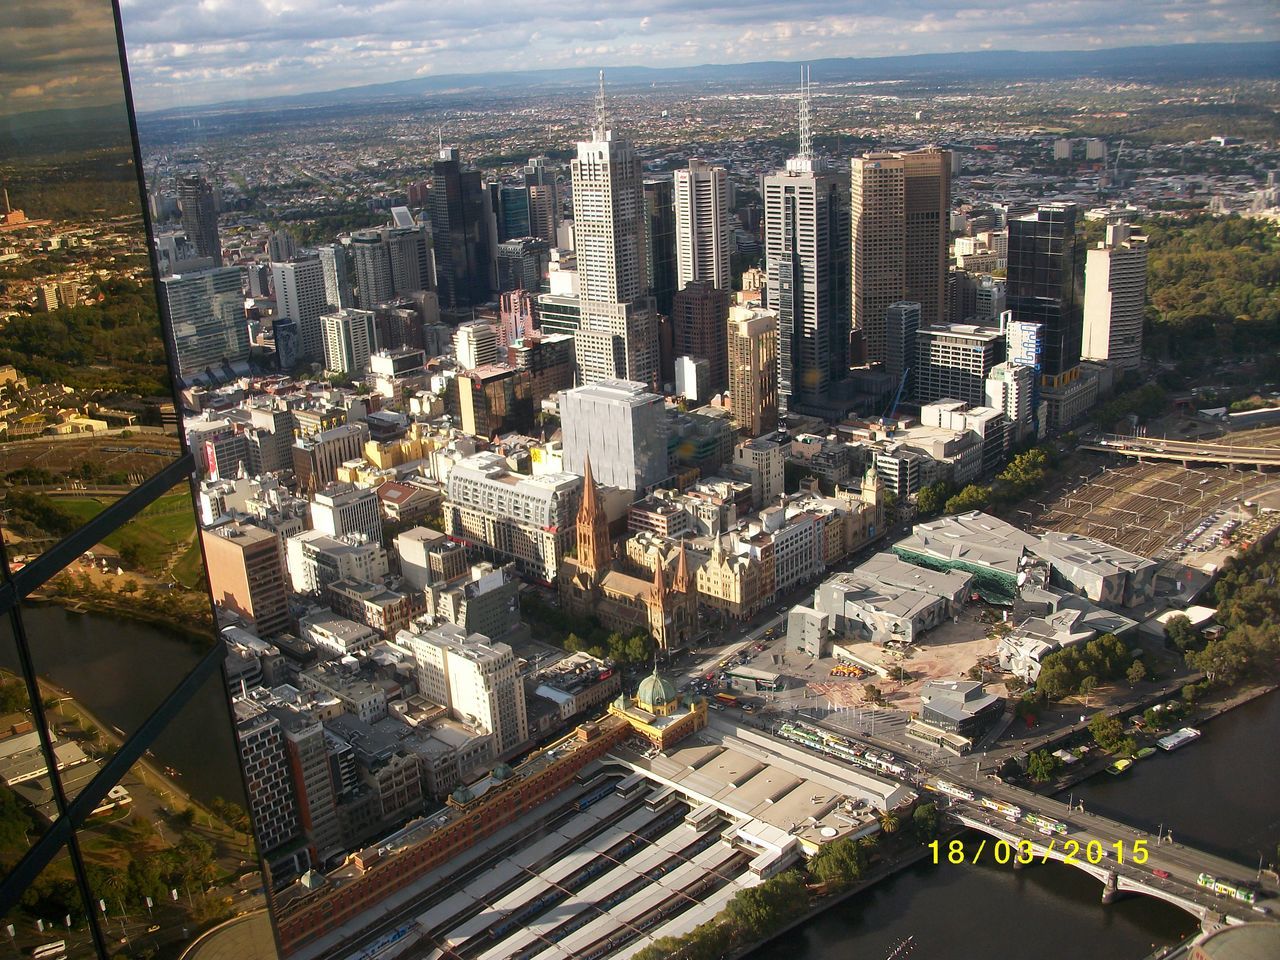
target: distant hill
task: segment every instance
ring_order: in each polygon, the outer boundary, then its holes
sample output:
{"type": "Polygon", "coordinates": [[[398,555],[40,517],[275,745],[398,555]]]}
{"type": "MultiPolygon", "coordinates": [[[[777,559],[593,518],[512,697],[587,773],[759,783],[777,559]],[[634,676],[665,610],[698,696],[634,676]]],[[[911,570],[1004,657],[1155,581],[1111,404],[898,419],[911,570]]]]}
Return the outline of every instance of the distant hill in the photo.
{"type": "Polygon", "coordinates": [[[8,158],[36,156],[109,147],[132,149],[132,138],[123,99],[106,105],[84,108],[45,110],[0,116],[0,156],[8,158]]]}
{"type": "MultiPolygon", "coordinates": [[[[806,61],[820,83],[932,78],[943,80],[1055,79],[1093,77],[1120,80],[1170,81],[1280,77],[1280,42],[1206,43],[1132,47],[1079,51],[988,51],[865,58],[834,58],[806,61]]],[[[598,66],[513,72],[439,75],[290,96],[236,101],[150,112],[148,118],[226,111],[230,109],[257,110],[341,104],[381,99],[419,97],[432,94],[489,92],[515,88],[524,91],[548,91],[561,88],[588,89],[595,84],[598,66]]],[[[800,61],[762,61],[738,64],[710,64],[688,67],[608,67],[607,78],[611,88],[659,85],[666,86],[783,85],[797,82],[800,61]]]]}

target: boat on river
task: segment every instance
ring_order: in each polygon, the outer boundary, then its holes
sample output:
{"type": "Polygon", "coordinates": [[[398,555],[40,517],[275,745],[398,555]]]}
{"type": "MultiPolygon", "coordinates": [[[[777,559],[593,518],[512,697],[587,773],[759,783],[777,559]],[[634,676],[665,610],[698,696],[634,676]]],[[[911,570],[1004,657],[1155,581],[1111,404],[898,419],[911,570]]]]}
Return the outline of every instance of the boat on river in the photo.
{"type": "Polygon", "coordinates": [[[1112,775],[1119,775],[1125,773],[1134,765],[1135,761],[1131,758],[1126,757],[1117,760],[1111,764],[1106,768],[1106,772],[1112,775]]]}
{"type": "Polygon", "coordinates": [[[1157,741],[1157,746],[1166,751],[1173,751],[1197,739],[1202,736],[1201,731],[1191,727],[1185,727],[1157,741]]]}

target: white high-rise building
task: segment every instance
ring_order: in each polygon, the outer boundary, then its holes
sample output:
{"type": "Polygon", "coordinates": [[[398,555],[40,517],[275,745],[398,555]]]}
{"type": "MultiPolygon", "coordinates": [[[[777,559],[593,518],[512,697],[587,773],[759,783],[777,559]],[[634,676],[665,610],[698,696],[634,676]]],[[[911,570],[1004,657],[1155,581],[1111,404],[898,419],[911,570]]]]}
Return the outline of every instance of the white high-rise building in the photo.
{"type": "Polygon", "coordinates": [[[371,311],[356,309],[347,309],[332,313],[324,313],[321,318],[324,362],[326,371],[345,375],[354,379],[363,377],[368,366],[371,353],[377,349],[374,315],[371,311]]]}
{"type": "Polygon", "coordinates": [[[807,85],[800,99],[800,151],[787,161],[785,170],[764,177],[765,262],[768,281],[768,307],[778,312],[778,396],[780,409],[789,410],[797,403],[823,404],[832,381],[843,379],[848,368],[849,306],[847,278],[849,273],[848,178],[830,169],[824,158],[813,155],[809,119],[807,85]]]}
{"type": "Polygon", "coordinates": [[[643,382],[605,381],[563,392],[560,402],[564,470],[584,476],[586,461],[590,458],[594,478],[600,483],[634,491],[647,490],[668,478],[668,424],[662,396],[648,392],[643,382]]]}
{"type": "Polygon", "coordinates": [[[1087,251],[1086,260],[1083,339],[1082,356],[1091,359],[1111,361],[1124,369],[1138,369],[1141,360],[1148,267],[1147,236],[1135,232],[1129,223],[1108,224],[1105,240],[1087,251]]]}
{"type": "Polygon", "coordinates": [[[1007,361],[994,366],[987,375],[985,383],[985,405],[1004,412],[1017,439],[1031,427],[1035,397],[1036,375],[1033,366],[1007,361]]]}
{"type": "Polygon", "coordinates": [[[602,72],[591,139],[577,144],[578,156],[571,163],[574,217],[573,225],[580,305],[578,331],[574,333],[580,380],[588,383],[605,376],[633,379],[652,386],[658,378],[657,320],[652,298],[647,295],[646,211],[640,158],[632,143],[614,136],[605,116],[602,72]]]}
{"type": "Polygon", "coordinates": [[[474,322],[460,325],[455,332],[454,339],[455,353],[459,366],[465,369],[474,369],[483,365],[496,363],[499,359],[499,330],[494,324],[482,322],[474,322]]]}
{"type": "Polygon", "coordinates": [[[674,196],[677,272],[677,291],[694,281],[711,281],[718,289],[731,290],[730,262],[729,187],[726,169],[718,166],[713,167],[700,160],[692,159],[686,170],[676,170],[674,177],[674,196]]]}
{"type": "Polygon", "coordinates": [[[320,258],[313,256],[308,258],[298,258],[285,262],[272,264],[273,283],[277,306],[277,318],[295,320],[301,347],[300,356],[313,361],[324,361],[324,336],[320,318],[327,304],[324,269],[320,258]]]}
{"type": "Polygon", "coordinates": [[[219,267],[214,269],[176,275],[162,278],[160,289],[168,317],[179,375],[185,377],[202,373],[208,367],[217,369],[225,362],[237,363],[249,359],[249,344],[239,268],[219,267]]]}
{"type": "Polygon", "coordinates": [[[494,736],[495,750],[499,756],[507,755],[523,745],[529,736],[524,689],[518,661],[509,644],[493,641],[481,634],[470,634],[454,624],[446,624],[417,635],[401,630],[396,641],[411,651],[417,663],[419,688],[424,697],[449,709],[451,716],[494,736]]]}
{"type": "Polygon", "coordinates": [[[326,302],[330,309],[347,309],[355,306],[347,262],[347,252],[341,243],[325,244],[318,248],[324,279],[326,302]]]}
{"type": "Polygon", "coordinates": [[[361,488],[348,483],[332,483],[316,493],[310,505],[311,526],[314,531],[335,538],[358,535],[369,542],[380,543],[382,530],[380,505],[376,491],[372,488],[361,488]]]}

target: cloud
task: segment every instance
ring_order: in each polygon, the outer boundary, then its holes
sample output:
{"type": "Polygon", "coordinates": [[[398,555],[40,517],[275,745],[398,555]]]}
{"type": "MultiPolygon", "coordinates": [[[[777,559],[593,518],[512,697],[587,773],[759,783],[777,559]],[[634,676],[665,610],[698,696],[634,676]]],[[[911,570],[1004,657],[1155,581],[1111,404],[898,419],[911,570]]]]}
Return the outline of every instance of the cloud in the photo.
{"type": "Polygon", "coordinates": [[[856,56],[982,49],[986,45],[1029,50],[1084,49],[1103,36],[1106,47],[1177,41],[1171,29],[1196,24],[1199,40],[1280,39],[1280,5],[1273,0],[1001,0],[800,0],[781,5],[774,0],[614,0],[606,6],[595,0],[493,0],[487,3],[424,4],[417,0],[121,0],[136,102],[141,109],[321,90],[411,77],[596,64],[674,66],[729,60],[856,56]]]}
{"type": "Polygon", "coordinates": [[[0,116],[35,110],[97,107],[123,101],[123,86],[111,6],[108,0],[3,0],[0,4],[0,116]]]}

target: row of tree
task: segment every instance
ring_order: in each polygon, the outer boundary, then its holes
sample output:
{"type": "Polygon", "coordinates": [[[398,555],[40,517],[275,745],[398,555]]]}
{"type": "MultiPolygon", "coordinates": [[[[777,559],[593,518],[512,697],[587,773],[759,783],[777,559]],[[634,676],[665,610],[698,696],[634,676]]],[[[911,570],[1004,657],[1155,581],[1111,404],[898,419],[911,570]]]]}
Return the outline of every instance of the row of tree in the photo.
{"type": "MultiPolygon", "coordinates": [[[[1055,465],[1052,449],[1046,446],[1037,446],[1014,456],[991,484],[970,484],[945,500],[944,508],[947,513],[958,513],[1001,506],[1018,502],[1026,496],[1043,488],[1051,475],[1055,465]]],[[[931,494],[926,505],[935,509],[943,494],[951,492],[945,488],[931,494]]],[[[918,501],[918,509],[927,514],[918,501]]]]}
{"type": "Polygon", "coordinates": [[[1132,684],[1141,681],[1147,674],[1146,667],[1119,638],[1109,632],[1082,644],[1077,644],[1054,652],[1044,657],[1036,683],[1037,691],[1051,699],[1058,699],[1074,694],[1089,695],[1101,683],[1126,677],[1132,684]]]}

